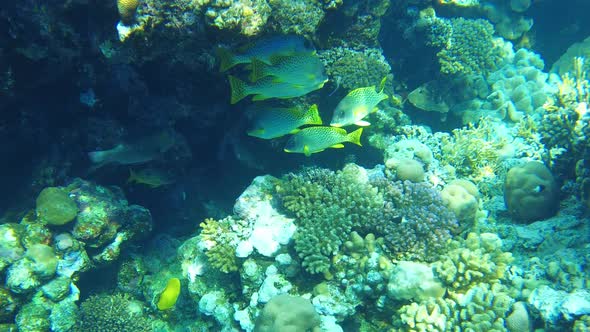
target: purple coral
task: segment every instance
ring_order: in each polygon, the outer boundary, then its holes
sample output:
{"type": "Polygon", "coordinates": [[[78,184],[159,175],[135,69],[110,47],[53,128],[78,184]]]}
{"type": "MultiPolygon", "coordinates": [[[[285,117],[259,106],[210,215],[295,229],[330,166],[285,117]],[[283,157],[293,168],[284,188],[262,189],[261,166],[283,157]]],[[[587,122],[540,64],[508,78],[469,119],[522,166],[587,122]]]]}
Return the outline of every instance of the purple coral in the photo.
{"type": "Polygon", "coordinates": [[[393,181],[382,179],[374,183],[383,193],[385,202],[382,212],[382,217],[378,218],[374,229],[385,238],[385,247],[396,259],[431,261],[435,261],[458,225],[455,215],[445,207],[438,191],[425,183],[413,183],[409,181],[393,181]]]}

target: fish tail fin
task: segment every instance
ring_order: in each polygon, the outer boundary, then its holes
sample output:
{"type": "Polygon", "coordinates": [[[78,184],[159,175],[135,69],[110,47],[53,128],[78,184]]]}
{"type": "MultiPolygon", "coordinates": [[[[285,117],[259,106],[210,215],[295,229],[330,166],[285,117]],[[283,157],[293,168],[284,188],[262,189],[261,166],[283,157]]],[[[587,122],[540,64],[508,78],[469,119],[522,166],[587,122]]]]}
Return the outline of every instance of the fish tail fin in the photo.
{"type": "Polygon", "coordinates": [[[91,162],[95,164],[99,164],[104,162],[106,157],[106,151],[94,151],[88,153],[88,156],[91,162]]]}
{"type": "Polygon", "coordinates": [[[237,64],[234,60],[234,56],[229,50],[225,48],[220,47],[216,49],[216,52],[220,62],[220,72],[224,72],[232,67],[237,64]]]}
{"type": "Polygon", "coordinates": [[[231,104],[234,104],[238,102],[247,96],[248,94],[246,91],[248,86],[247,86],[246,82],[243,81],[231,75],[228,76],[231,90],[231,104]]]}
{"type": "Polygon", "coordinates": [[[362,146],[362,144],[360,142],[361,135],[363,130],[363,128],[360,128],[348,134],[347,135],[346,137],[348,142],[350,142],[360,146],[362,146]]]}
{"type": "Polygon", "coordinates": [[[129,171],[130,173],[126,183],[129,183],[136,182],[137,179],[137,175],[134,170],[130,168],[129,171]]]}
{"type": "Polygon", "coordinates": [[[384,90],[387,79],[387,76],[384,76],[380,83],[379,87],[379,91],[381,94],[384,90]]]}
{"type": "Polygon", "coordinates": [[[319,114],[319,110],[318,109],[317,104],[313,104],[308,110],[306,116],[306,120],[307,118],[306,124],[313,125],[321,125],[324,123],[323,122],[319,114]]]}
{"type": "Polygon", "coordinates": [[[258,59],[252,59],[250,68],[251,70],[251,74],[250,72],[249,78],[251,82],[255,82],[261,78],[265,76],[265,67],[267,66],[265,63],[258,59]]]}

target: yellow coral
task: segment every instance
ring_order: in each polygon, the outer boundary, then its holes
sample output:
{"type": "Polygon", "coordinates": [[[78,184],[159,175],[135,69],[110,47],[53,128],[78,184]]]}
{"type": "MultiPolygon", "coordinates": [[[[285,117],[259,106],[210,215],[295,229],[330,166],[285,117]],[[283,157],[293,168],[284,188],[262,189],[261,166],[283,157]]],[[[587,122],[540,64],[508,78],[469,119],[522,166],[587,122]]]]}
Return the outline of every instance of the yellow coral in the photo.
{"type": "Polygon", "coordinates": [[[465,241],[454,241],[450,246],[455,248],[449,251],[445,259],[435,264],[435,269],[440,279],[444,281],[452,290],[461,291],[468,289],[474,285],[481,282],[493,284],[498,282],[504,278],[507,266],[513,259],[512,254],[501,250],[502,241],[496,234],[489,233],[485,233],[478,235],[474,233],[470,233],[465,241]]]}
{"type": "Polygon", "coordinates": [[[172,278],[168,281],[167,285],[160,295],[157,304],[158,310],[166,310],[170,309],[174,307],[180,293],[180,286],[181,286],[179,278],[172,278]]]}
{"type": "Polygon", "coordinates": [[[139,6],[139,0],[117,0],[117,6],[119,14],[123,23],[128,23],[132,21],[133,19],[138,6],[139,6]]]}

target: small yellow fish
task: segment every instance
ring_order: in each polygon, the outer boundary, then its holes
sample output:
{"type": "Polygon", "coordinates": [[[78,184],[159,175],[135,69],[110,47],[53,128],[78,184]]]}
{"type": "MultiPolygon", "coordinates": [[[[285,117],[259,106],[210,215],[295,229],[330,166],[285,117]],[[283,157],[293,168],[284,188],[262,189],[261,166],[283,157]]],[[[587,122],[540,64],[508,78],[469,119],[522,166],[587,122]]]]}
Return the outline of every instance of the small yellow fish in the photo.
{"type": "Polygon", "coordinates": [[[308,156],[314,153],[320,152],[328,148],[342,148],[345,146],[341,143],[350,142],[361,146],[360,139],[363,128],[360,128],[348,134],[345,129],[339,128],[323,126],[305,128],[293,135],[286,144],[284,151],[290,153],[302,153],[308,156]]]}
{"type": "Polygon", "coordinates": [[[143,184],[148,186],[152,188],[156,188],[162,186],[174,183],[175,179],[171,175],[164,171],[159,169],[153,168],[147,168],[136,172],[132,169],[130,169],[130,174],[127,183],[132,183],[143,184]]]}
{"type": "Polygon", "coordinates": [[[166,288],[162,292],[159,297],[157,304],[158,310],[166,310],[170,309],[174,307],[176,303],[181,290],[181,284],[179,278],[171,278],[168,282],[166,288]]]}
{"type": "Polygon", "coordinates": [[[384,77],[380,85],[380,91],[377,91],[374,86],[368,87],[358,88],[350,92],[340,101],[335,110],[330,125],[334,127],[341,127],[354,124],[360,126],[367,126],[371,123],[361,120],[370,113],[377,111],[377,105],[383,100],[388,99],[388,95],[383,92],[386,80],[384,77]]]}

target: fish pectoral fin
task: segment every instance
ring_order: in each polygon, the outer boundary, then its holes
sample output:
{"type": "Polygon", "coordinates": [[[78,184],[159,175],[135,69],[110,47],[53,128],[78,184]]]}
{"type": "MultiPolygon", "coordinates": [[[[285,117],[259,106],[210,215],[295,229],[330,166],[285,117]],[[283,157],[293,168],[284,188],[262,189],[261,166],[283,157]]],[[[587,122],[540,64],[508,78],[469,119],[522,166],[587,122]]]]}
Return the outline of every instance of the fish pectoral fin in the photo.
{"type": "Polygon", "coordinates": [[[303,149],[303,151],[306,157],[307,155],[307,157],[311,156],[312,153],[311,152],[309,148],[309,146],[305,145],[303,149]]]}
{"type": "Polygon", "coordinates": [[[254,96],[253,96],[252,100],[255,101],[257,101],[266,100],[270,98],[264,95],[258,94],[254,96]]]}
{"type": "Polygon", "coordinates": [[[255,129],[257,130],[252,130],[246,133],[250,136],[254,136],[256,137],[263,134],[266,131],[263,129],[255,129]]]}
{"type": "Polygon", "coordinates": [[[372,113],[374,113],[378,111],[380,109],[378,107],[374,107],[371,112],[372,113]]]}
{"type": "Polygon", "coordinates": [[[354,123],[354,124],[358,126],[365,127],[365,126],[369,126],[370,124],[369,122],[362,120],[360,120],[354,123]]]}
{"type": "Polygon", "coordinates": [[[340,148],[344,148],[344,144],[340,143],[336,144],[335,144],[331,146],[331,148],[340,149],[340,148]]]}

